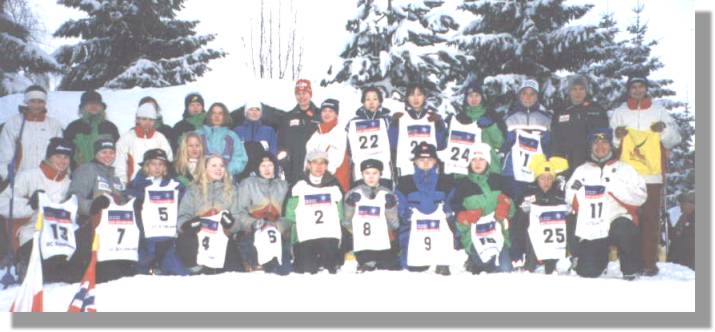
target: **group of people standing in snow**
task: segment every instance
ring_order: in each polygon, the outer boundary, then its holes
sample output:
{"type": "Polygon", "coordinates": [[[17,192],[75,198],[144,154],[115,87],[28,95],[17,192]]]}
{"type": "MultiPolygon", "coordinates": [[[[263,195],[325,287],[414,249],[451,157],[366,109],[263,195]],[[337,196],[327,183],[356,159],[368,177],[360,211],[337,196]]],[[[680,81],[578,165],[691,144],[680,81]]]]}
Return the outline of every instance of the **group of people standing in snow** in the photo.
{"type": "MultiPolygon", "coordinates": [[[[361,106],[343,128],[339,125],[340,101],[332,98],[315,105],[310,80],[297,80],[295,87],[296,107],[286,112],[252,99],[233,113],[220,101],[207,107],[200,93],[186,95],[182,120],[172,127],[163,123],[158,100],[147,96],[137,103],[135,127],[121,135],[106,116],[107,106],[98,92],[88,91],[81,96],[78,118],[65,128],[46,113],[47,92],[37,85],[27,89],[19,113],[8,120],[0,132],[0,166],[0,199],[0,211],[20,277],[24,274],[32,245],[41,245],[45,281],[78,282],[90,259],[94,238],[97,242],[97,282],[138,274],[191,274],[262,270],[272,274],[336,272],[353,253],[360,271],[385,270],[434,271],[445,276],[456,263],[472,273],[508,272],[517,269],[534,271],[542,264],[546,273],[554,273],[560,261],[583,277],[598,277],[605,273],[612,247],[616,247],[624,279],[656,275],[665,165],[670,150],[681,141],[678,127],[666,110],[648,96],[648,79],[634,76],[627,83],[628,102],[609,113],[590,99],[585,77],[570,77],[566,104],[551,112],[539,103],[539,83],[525,79],[512,106],[502,115],[487,107],[489,98],[476,83],[467,87],[460,110],[444,119],[427,101],[425,88],[418,84],[408,85],[404,110],[393,112],[383,107],[382,90],[372,87],[362,90],[361,106]],[[37,218],[43,221],[40,244],[31,241],[37,218]],[[467,261],[458,260],[463,249],[467,261]]],[[[693,268],[694,212],[682,213],[679,236],[673,239],[672,260],[693,268]]],[[[692,192],[680,196],[681,203],[694,203],[692,192]]]]}

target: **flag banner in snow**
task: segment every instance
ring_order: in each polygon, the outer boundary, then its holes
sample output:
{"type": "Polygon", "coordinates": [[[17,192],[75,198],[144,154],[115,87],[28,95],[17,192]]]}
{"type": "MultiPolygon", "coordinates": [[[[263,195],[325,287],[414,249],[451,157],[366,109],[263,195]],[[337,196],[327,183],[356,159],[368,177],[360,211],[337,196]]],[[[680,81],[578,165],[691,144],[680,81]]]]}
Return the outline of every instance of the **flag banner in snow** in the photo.
{"type": "Polygon", "coordinates": [[[149,198],[151,203],[158,204],[173,204],[174,202],[174,191],[172,190],[170,191],[149,191],[149,198]]]}
{"type": "Polygon", "coordinates": [[[380,120],[366,120],[364,121],[360,121],[356,123],[356,132],[359,134],[370,132],[378,131],[380,128],[380,120]]]}
{"type": "Polygon", "coordinates": [[[97,233],[95,235],[92,246],[91,260],[84,275],[80,284],[80,289],[75,295],[68,309],[68,312],[96,312],[95,301],[95,294],[94,296],[96,281],[96,273],[97,251],[99,243],[97,233]]]}
{"type": "Polygon", "coordinates": [[[425,138],[430,137],[431,127],[428,125],[410,125],[407,129],[409,139],[410,138],[425,138]]]}
{"type": "Polygon", "coordinates": [[[35,226],[35,230],[33,236],[33,244],[26,274],[23,282],[10,309],[11,312],[43,312],[43,284],[42,259],[39,245],[42,226],[43,217],[42,212],[39,212],[35,226]]]}

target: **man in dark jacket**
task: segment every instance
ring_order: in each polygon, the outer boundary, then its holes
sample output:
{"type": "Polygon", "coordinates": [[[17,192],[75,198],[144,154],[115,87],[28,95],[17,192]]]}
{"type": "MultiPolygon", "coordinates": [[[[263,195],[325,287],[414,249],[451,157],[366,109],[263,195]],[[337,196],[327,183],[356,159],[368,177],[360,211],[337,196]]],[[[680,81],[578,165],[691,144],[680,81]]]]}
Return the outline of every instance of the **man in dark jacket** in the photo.
{"type": "MultiPolygon", "coordinates": [[[[595,128],[604,128],[609,126],[607,112],[599,105],[593,102],[589,96],[588,83],[587,79],[580,75],[575,75],[568,78],[568,89],[569,99],[563,106],[556,109],[552,122],[552,154],[566,159],[570,165],[581,165],[589,159],[589,147],[586,135],[595,128]]],[[[563,175],[567,177],[572,173],[568,171],[563,175]]]]}
{"type": "Polygon", "coordinates": [[[72,160],[72,168],[75,169],[81,165],[94,160],[94,143],[103,135],[111,137],[113,141],[118,140],[119,134],[116,125],[106,119],[106,111],[107,105],[103,102],[102,97],[97,91],[87,91],[82,94],[79,107],[80,118],[70,123],[64,131],[63,136],[74,144],[76,148],[72,160]]]}
{"type": "Polygon", "coordinates": [[[312,91],[310,81],[306,80],[298,80],[295,87],[295,96],[298,104],[289,112],[284,115],[281,121],[278,132],[278,152],[277,157],[285,173],[286,180],[290,187],[303,178],[305,166],[306,146],[308,140],[317,129],[318,123],[320,123],[320,113],[318,107],[311,101],[312,95],[312,91]]]}
{"type": "Polygon", "coordinates": [[[678,198],[681,210],[681,214],[677,222],[669,231],[671,244],[668,254],[668,261],[687,266],[695,271],[695,196],[694,192],[681,193],[678,198]]]}

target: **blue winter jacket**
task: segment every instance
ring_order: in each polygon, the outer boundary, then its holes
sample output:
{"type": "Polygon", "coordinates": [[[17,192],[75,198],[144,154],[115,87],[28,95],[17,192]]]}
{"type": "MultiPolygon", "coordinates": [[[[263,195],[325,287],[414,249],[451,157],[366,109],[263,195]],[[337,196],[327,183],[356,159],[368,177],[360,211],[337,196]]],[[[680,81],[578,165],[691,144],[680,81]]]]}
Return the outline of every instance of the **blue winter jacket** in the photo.
{"type": "Polygon", "coordinates": [[[274,156],[277,154],[277,135],[275,131],[272,127],[263,124],[262,121],[251,121],[246,119],[243,124],[234,128],[234,131],[244,143],[255,142],[260,143],[264,142],[269,146],[266,150],[274,156]]]}
{"type": "Polygon", "coordinates": [[[398,229],[401,252],[401,263],[404,269],[407,267],[407,251],[411,226],[411,220],[412,212],[410,208],[414,208],[425,214],[433,212],[438,208],[439,204],[443,204],[443,209],[448,218],[448,225],[453,222],[453,212],[450,203],[454,194],[454,183],[452,177],[438,174],[438,166],[435,166],[432,170],[426,171],[415,167],[415,174],[399,177],[396,192],[398,200],[398,212],[400,219],[400,224],[398,229]]]}
{"type": "Polygon", "coordinates": [[[235,176],[242,172],[246,166],[248,158],[243,142],[235,132],[225,127],[210,127],[205,125],[196,131],[204,138],[205,147],[207,147],[209,154],[220,154],[228,163],[227,171],[232,175],[235,176]]]}

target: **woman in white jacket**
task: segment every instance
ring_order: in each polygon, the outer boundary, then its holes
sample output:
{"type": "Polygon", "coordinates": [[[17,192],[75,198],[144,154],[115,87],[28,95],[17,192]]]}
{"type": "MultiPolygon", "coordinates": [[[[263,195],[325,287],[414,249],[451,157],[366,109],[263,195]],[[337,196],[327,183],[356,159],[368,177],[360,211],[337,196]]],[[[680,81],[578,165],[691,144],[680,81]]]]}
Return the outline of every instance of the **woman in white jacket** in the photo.
{"type": "MultiPolygon", "coordinates": [[[[335,176],[338,181],[343,192],[347,192],[350,188],[350,163],[346,152],[347,148],[347,134],[344,128],[337,128],[339,109],[339,101],[332,99],[326,99],[321,105],[321,122],[316,131],[307,142],[306,147],[306,151],[322,151],[327,153],[328,157],[328,171],[335,176]]],[[[307,165],[307,158],[304,164],[307,165]]]]}
{"type": "Polygon", "coordinates": [[[621,271],[625,280],[633,280],[641,270],[639,218],[636,209],[645,202],[647,197],[645,181],[632,167],[614,157],[611,141],[612,137],[611,130],[607,128],[596,129],[589,136],[591,151],[590,160],[577,168],[567,183],[565,197],[567,203],[571,206],[572,212],[576,214],[575,234],[577,241],[575,249],[578,260],[576,271],[580,276],[594,278],[600,276],[607,267],[608,261],[609,245],[618,246],[621,271]]]}
{"type": "Polygon", "coordinates": [[[114,164],[117,176],[125,187],[129,180],[133,179],[141,168],[142,159],[146,151],[154,149],[161,149],[165,151],[169,160],[172,162],[173,158],[171,146],[164,135],[155,129],[155,125],[158,115],[156,107],[153,103],[145,103],[138,107],[136,114],[136,125],[128,132],[121,136],[116,145],[116,158],[114,164]]]}

